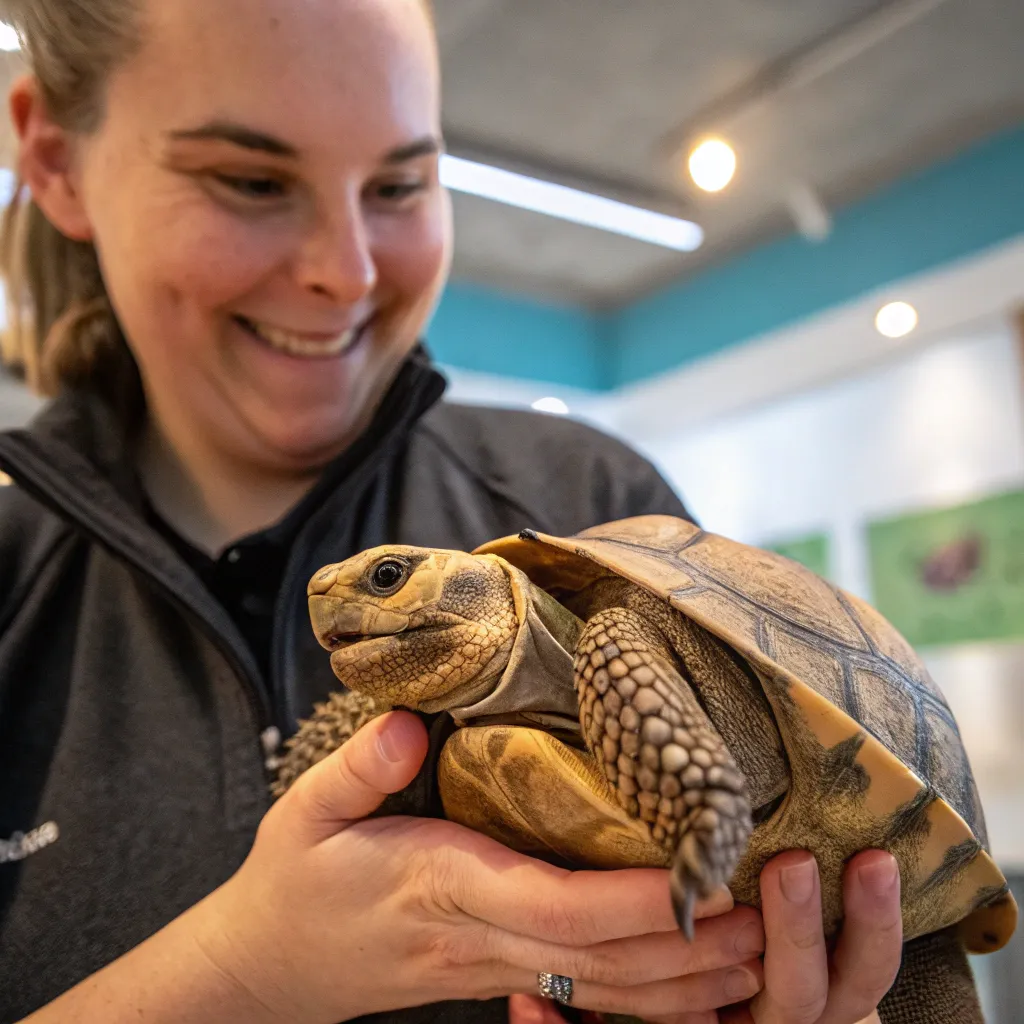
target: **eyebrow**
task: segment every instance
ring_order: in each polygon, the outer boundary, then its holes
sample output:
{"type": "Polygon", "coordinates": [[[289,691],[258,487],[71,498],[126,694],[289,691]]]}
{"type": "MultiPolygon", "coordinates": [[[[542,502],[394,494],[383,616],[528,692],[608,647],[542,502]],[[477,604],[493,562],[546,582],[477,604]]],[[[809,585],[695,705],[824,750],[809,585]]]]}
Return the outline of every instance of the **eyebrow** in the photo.
{"type": "Polygon", "coordinates": [[[439,153],[443,147],[441,140],[433,136],[426,136],[411,143],[392,150],[385,155],[384,162],[390,164],[402,163],[425,156],[429,156],[439,153]]]}
{"type": "MultiPolygon", "coordinates": [[[[298,158],[299,152],[295,147],[275,137],[232,122],[214,121],[193,129],[172,131],[168,134],[171,139],[186,141],[223,141],[247,149],[281,157],[298,158]]],[[[442,148],[441,140],[431,134],[394,149],[385,154],[383,162],[389,164],[398,164],[440,152],[442,148]]]]}
{"type": "Polygon", "coordinates": [[[274,137],[232,122],[220,121],[212,121],[194,129],[178,130],[169,133],[170,139],[186,141],[224,141],[240,147],[279,156],[296,157],[299,153],[294,147],[274,137]]]}

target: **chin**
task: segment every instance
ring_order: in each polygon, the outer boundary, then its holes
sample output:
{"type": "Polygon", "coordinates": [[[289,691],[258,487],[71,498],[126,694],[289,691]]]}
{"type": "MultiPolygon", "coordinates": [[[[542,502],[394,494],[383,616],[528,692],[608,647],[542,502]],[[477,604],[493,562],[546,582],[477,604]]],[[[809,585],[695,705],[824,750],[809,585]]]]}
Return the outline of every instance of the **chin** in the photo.
{"type": "Polygon", "coordinates": [[[257,434],[250,434],[244,444],[259,461],[268,458],[283,468],[298,469],[313,469],[321,467],[343,452],[358,435],[360,427],[348,417],[341,419],[334,416],[281,422],[257,434]]]}
{"type": "Polygon", "coordinates": [[[240,442],[252,453],[254,447],[263,453],[276,452],[280,464],[304,468],[323,464],[341,453],[367,427],[402,362],[398,360],[383,373],[380,366],[348,367],[347,379],[339,380],[325,374],[318,389],[283,390],[252,396],[239,411],[244,434],[240,442]],[[359,371],[360,379],[352,379],[353,371],[359,371]]]}

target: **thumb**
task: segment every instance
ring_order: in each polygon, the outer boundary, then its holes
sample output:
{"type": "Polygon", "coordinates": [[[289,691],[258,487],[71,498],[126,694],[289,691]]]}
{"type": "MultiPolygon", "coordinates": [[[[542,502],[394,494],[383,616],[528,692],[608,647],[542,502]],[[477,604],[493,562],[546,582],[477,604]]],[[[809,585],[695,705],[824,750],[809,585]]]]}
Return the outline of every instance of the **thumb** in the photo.
{"type": "Polygon", "coordinates": [[[303,773],[282,799],[294,827],[310,845],[318,843],[341,831],[354,821],[363,818],[378,808],[388,794],[400,791],[414,779],[426,755],[428,744],[427,732],[421,720],[409,712],[397,711],[380,716],[366,724],[338,749],[303,773]]]}

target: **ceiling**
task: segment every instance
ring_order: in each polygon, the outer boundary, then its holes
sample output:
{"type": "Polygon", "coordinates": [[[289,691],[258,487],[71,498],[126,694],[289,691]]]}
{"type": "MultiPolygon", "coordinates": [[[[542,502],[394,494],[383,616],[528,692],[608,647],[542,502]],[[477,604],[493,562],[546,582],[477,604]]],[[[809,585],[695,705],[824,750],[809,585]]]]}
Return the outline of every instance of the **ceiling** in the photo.
{"type": "MultiPolygon", "coordinates": [[[[701,250],[685,254],[456,193],[455,279],[596,308],[613,307],[722,260],[752,245],[795,230],[786,194],[795,186],[808,186],[826,208],[836,208],[1024,119],[1024,2],[1020,0],[537,0],[434,0],[444,69],[444,122],[449,151],[694,219],[707,234],[701,250]],[[722,194],[703,194],[678,173],[678,149],[705,132],[721,133],[736,147],[740,164],[736,178],[722,194]]],[[[20,68],[18,55],[0,54],[0,90],[20,68]]],[[[11,166],[12,146],[9,129],[0,131],[0,165],[11,166]]]]}
{"type": "Polygon", "coordinates": [[[705,228],[706,243],[697,253],[684,254],[457,194],[455,278],[600,307],[617,305],[796,227],[787,196],[793,188],[809,187],[825,208],[836,208],[1024,119],[1024,2],[1017,0],[616,0],[435,0],[444,72],[444,122],[450,150],[688,216],[705,228]],[[720,133],[734,145],[740,162],[736,178],[724,193],[703,194],[677,173],[679,146],[706,132],[720,133]]]}

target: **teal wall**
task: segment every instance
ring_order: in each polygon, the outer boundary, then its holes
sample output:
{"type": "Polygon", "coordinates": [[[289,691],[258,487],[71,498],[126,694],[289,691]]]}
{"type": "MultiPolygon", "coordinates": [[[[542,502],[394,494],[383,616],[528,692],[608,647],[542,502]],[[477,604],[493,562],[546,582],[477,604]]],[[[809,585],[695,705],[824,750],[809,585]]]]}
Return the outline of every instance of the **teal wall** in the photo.
{"type": "Polygon", "coordinates": [[[601,390],[612,385],[607,376],[609,366],[598,340],[601,328],[596,314],[567,305],[545,304],[454,281],[446,289],[429,329],[427,339],[432,355],[439,361],[455,367],[505,376],[568,384],[584,389],[601,390]]]}
{"type": "Polygon", "coordinates": [[[955,158],[913,176],[835,214],[832,234],[822,243],[811,243],[796,234],[763,246],[605,317],[566,307],[546,306],[455,283],[447,290],[428,337],[437,359],[466,369],[603,390],[657,375],[719,350],[798,321],[908,275],[923,272],[1024,233],[1024,127],[987,140],[955,158]]]}
{"type": "Polygon", "coordinates": [[[752,251],[677,286],[669,288],[617,313],[612,378],[620,385],[655,375],[739,342],[792,323],[904,277],[926,271],[1024,232],[1024,129],[991,140],[949,162],[902,181],[883,192],[838,212],[830,237],[818,245],[794,235],[752,251]]]}

